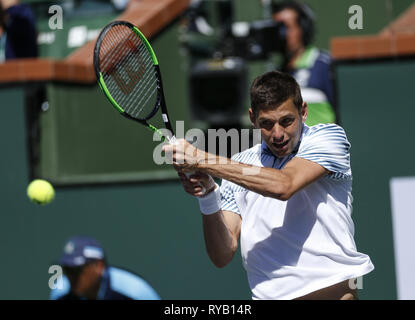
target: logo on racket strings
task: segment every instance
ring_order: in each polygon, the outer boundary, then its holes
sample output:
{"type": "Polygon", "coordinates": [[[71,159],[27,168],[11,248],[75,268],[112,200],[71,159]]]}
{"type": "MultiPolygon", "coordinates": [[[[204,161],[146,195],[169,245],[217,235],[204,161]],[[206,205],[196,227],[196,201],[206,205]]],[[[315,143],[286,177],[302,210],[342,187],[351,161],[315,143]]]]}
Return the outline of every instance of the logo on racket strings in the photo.
{"type": "Polygon", "coordinates": [[[139,55],[139,51],[138,44],[131,39],[126,39],[119,45],[111,49],[113,51],[111,56],[116,56],[116,59],[112,60],[104,70],[104,74],[110,75],[113,79],[121,91],[126,95],[132,92],[135,86],[143,77],[146,71],[146,66],[143,60],[143,57],[139,55]]]}

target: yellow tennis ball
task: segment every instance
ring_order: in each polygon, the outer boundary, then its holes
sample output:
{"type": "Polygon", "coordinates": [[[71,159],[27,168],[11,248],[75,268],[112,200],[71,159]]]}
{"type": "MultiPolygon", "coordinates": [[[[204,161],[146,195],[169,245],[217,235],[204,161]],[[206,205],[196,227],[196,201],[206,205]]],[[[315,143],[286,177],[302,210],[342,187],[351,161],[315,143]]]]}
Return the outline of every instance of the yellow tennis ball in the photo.
{"type": "Polygon", "coordinates": [[[40,179],[36,179],[31,182],[28,186],[27,190],[27,194],[30,200],[35,203],[40,204],[47,204],[51,202],[54,198],[55,194],[54,188],[53,187],[48,181],[40,179]]]}

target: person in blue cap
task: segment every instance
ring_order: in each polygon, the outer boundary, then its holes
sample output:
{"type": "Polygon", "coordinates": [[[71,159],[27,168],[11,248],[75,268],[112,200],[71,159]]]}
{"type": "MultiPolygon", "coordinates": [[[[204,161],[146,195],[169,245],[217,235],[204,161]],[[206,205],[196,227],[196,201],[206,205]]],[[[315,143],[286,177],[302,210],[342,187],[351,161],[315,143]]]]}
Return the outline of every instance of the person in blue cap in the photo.
{"type": "Polygon", "coordinates": [[[103,249],[96,239],[86,236],[73,236],[65,244],[62,256],[59,260],[59,264],[62,268],[64,273],[61,288],[52,289],[50,296],[50,300],[159,300],[160,298],[156,291],[144,280],[137,275],[124,269],[111,266],[108,265],[103,249]]]}

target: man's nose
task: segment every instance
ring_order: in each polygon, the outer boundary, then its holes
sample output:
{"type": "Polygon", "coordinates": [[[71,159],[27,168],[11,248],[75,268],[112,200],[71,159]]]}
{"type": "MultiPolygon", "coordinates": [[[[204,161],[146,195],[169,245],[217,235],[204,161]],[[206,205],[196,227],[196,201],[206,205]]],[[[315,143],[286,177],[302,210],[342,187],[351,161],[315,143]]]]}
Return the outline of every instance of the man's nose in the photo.
{"type": "Polygon", "coordinates": [[[272,136],[274,141],[278,143],[284,140],[284,128],[277,123],[276,123],[273,128],[272,136]]]}

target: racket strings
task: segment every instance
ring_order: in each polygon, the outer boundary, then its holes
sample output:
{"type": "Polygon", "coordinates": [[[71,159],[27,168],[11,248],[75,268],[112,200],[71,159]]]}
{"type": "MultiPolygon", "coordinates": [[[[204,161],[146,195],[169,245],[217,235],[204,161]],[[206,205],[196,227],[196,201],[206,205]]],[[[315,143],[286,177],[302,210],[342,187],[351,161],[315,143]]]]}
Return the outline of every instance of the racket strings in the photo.
{"type": "Polygon", "coordinates": [[[151,114],[156,105],[158,89],[158,82],[156,73],[151,55],[148,49],[138,36],[128,27],[123,25],[117,25],[108,31],[102,42],[100,50],[100,68],[107,88],[114,100],[123,108],[126,113],[135,118],[140,119],[144,119],[151,114]]]}
{"type": "MultiPolygon", "coordinates": [[[[149,72],[145,73],[140,82],[142,85],[138,87],[137,92],[140,91],[140,95],[136,94],[136,92],[126,97],[124,104],[125,108],[125,112],[133,116],[138,116],[147,105],[152,96],[156,94],[156,90],[157,86],[154,81],[151,80],[152,74],[149,72]],[[143,99],[147,99],[144,101],[143,103],[143,99]],[[140,108],[137,112],[137,110],[140,106],[140,108]]],[[[152,69],[153,67],[152,60],[148,57],[148,64],[147,68],[152,69]]],[[[115,81],[111,81],[111,88],[116,89],[118,85],[115,81]]],[[[155,106],[153,104],[148,106],[155,106]]]]}
{"type": "Polygon", "coordinates": [[[142,78],[139,85],[140,85],[138,90],[141,91],[141,98],[134,95],[130,98],[138,98],[140,99],[133,104],[131,103],[132,109],[128,111],[134,114],[140,114],[144,108],[148,105],[149,100],[157,93],[157,79],[152,79],[153,75],[155,78],[155,73],[152,60],[150,57],[147,57],[145,62],[148,68],[152,72],[147,72],[142,78]],[[138,107],[140,109],[137,111],[138,107]],[[147,99],[144,101],[142,100],[147,99]]]}
{"type": "MultiPolygon", "coordinates": [[[[151,108],[150,112],[155,104],[147,104],[156,91],[155,81],[151,81],[152,72],[154,75],[154,70],[152,60],[145,47],[145,46],[136,35],[129,32],[127,39],[123,42],[136,41],[135,45],[138,47],[138,52],[143,53],[147,53],[144,59],[141,59],[141,66],[138,66],[138,62],[140,59],[135,58],[133,52],[129,52],[127,59],[122,59],[121,68],[129,64],[133,69],[137,70],[137,66],[141,72],[141,79],[140,84],[143,84],[133,93],[141,92],[141,98],[136,94],[129,95],[123,105],[126,106],[125,111],[131,115],[131,116],[138,117],[146,107],[151,108]],[[142,76],[143,72],[142,69],[149,71],[142,76]],[[137,108],[139,109],[137,113],[137,108]],[[143,103],[144,98],[145,102],[143,103]]],[[[122,37],[119,32],[116,36],[118,43],[123,43],[122,37]]],[[[117,85],[115,82],[113,85],[117,85]]]]}
{"type": "MultiPolygon", "coordinates": [[[[133,95],[130,96],[127,102],[128,108],[126,108],[126,112],[135,117],[139,117],[139,115],[147,115],[151,113],[155,106],[157,97],[158,87],[157,83],[157,79],[155,73],[152,60],[149,55],[143,63],[146,64],[146,71],[138,84],[138,86],[133,95]]],[[[143,50],[148,50],[144,48],[143,50]]]]}

